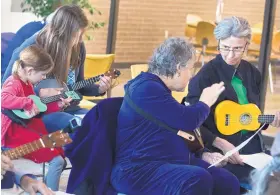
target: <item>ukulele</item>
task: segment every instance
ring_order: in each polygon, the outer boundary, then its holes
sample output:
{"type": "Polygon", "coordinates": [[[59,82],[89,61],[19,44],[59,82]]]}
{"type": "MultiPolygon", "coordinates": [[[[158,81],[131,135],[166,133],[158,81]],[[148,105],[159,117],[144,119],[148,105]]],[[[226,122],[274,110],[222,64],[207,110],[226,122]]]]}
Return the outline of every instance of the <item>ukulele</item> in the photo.
{"type": "MultiPolygon", "coordinates": [[[[62,86],[58,83],[56,79],[46,79],[40,82],[37,86],[37,87],[42,88],[63,88],[62,94],[57,95],[44,98],[41,98],[35,95],[31,95],[27,97],[31,98],[36,105],[40,112],[44,112],[48,109],[47,108],[46,104],[53,102],[58,101],[62,98],[64,99],[70,97],[74,100],[78,101],[82,99],[82,96],[77,92],[76,91],[85,87],[87,87],[99,81],[101,77],[105,75],[114,79],[118,77],[121,74],[119,70],[115,69],[107,71],[105,74],[100,75],[84,80],[78,82],[72,85],[68,85],[64,84],[62,86]]],[[[12,110],[13,113],[19,117],[23,119],[29,119],[35,116],[29,113],[29,112],[22,109],[15,109],[17,110],[12,110]]]]}
{"type": "Polygon", "coordinates": [[[228,100],[225,100],[218,104],[215,110],[215,120],[217,128],[222,135],[232,135],[242,130],[252,131],[256,131],[263,123],[269,124],[273,122],[275,115],[262,115],[260,109],[254,104],[249,104],[241,105],[232,101],[228,100]]]}
{"type": "Polygon", "coordinates": [[[12,160],[17,159],[42,148],[54,148],[61,147],[72,142],[71,138],[70,138],[68,133],[66,133],[62,130],[60,130],[53,133],[46,135],[42,136],[41,138],[29,143],[25,144],[22,145],[12,149],[1,152],[6,156],[7,156],[12,160]]]}
{"type": "Polygon", "coordinates": [[[102,76],[107,76],[113,79],[114,79],[120,76],[120,71],[116,69],[112,69],[114,70],[110,70],[105,73],[88,79],[77,82],[72,85],[68,85],[64,83],[60,83],[55,79],[45,79],[40,82],[36,87],[40,88],[38,89],[45,88],[61,88],[65,89],[62,91],[76,91],[83,88],[90,86],[95,83],[99,81],[102,76]]]}

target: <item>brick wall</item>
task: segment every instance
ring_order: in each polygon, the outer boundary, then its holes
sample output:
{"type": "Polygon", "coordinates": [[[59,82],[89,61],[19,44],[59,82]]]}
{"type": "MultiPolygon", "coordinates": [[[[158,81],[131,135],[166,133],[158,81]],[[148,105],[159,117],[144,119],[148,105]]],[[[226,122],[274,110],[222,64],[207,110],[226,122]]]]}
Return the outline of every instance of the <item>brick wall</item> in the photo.
{"type": "Polygon", "coordinates": [[[101,11],[102,15],[93,15],[88,14],[88,19],[97,22],[97,21],[104,22],[105,22],[105,26],[102,28],[89,32],[87,33],[93,36],[93,40],[86,40],[85,43],[87,51],[87,53],[102,54],[106,53],[107,40],[108,28],[109,20],[110,8],[110,4],[111,0],[90,0],[93,6],[94,7],[100,11],[101,11]]]}
{"type": "MultiPolygon", "coordinates": [[[[230,0],[224,0],[224,4],[223,17],[231,16],[234,15],[243,17],[247,19],[250,23],[252,25],[259,22],[262,22],[264,13],[265,0],[234,0],[236,1],[230,0]]],[[[187,9],[187,13],[194,14],[196,14],[202,17],[202,19],[207,20],[215,20],[216,6],[217,0],[187,0],[186,3],[188,8],[187,9]]],[[[275,19],[275,23],[278,28],[280,28],[280,1],[278,1],[277,4],[275,19]]]]}
{"type": "MultiPolygon", "coordinates": [[[[116,46],[115,52],[116,56],[115,62],[143,62],[147,60],[156,46],[164,40],[165,30],[169,31],[169,35],[176,36],[184,36],[185,21],[187,13],[200,15],[205,20],[215,20],[216,4],[217,0],[120,0],[119,9],[118,24],[116,46]]],[[[247,18],[251,25],[258,22],[262,22],[264,10],[265,0],[224,0],[224,10],[223,17],[234,15],[241,16],[247,18]]],[[[94,16],[95,20],[105,21],[106,23],[105,27],[94,32],[95,40],[86,42],[87,53],[105,53],[106,51],[108,24],[109,20],[110,2],[109,0],[91,0],[92,4],[102,12],[102,16],[94,16]]],[[[275,23],[278,28],[280,28],[280,0],[278,0],[275,19],[275,23]]]]}

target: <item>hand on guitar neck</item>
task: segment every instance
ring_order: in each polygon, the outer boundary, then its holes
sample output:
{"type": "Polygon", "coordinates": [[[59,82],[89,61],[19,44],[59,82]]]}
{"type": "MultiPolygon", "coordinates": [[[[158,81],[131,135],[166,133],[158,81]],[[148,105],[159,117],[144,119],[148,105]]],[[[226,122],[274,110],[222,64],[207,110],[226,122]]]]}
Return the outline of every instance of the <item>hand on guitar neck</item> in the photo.
{"type": "Polygon", "coordinates": [[[271,124],[272,126],[277,128],[280,127],[280,111],[275,114],[273,122],[271,124]]]}

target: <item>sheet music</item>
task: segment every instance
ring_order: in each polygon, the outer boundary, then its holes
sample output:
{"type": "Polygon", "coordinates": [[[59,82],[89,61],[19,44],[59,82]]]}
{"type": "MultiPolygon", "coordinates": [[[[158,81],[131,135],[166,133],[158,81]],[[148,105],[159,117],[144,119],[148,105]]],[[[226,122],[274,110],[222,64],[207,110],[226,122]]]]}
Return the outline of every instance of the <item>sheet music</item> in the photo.
{"type": "Polygon", "coordinates": [[[269,155],[264,153],[255,153],[257,154],[245,155],[240,155],[241,159],[242,157],[243,162],[257,169],[261,169],[263,168],[273,159],[272,156],[269,155]]]}
{"type": "Polygon", "coordinates": [[[218,161],[208,167],[209,168],[210,168],[217,165],[224,160],[232,155],[237,152],[250,142],[250,140],[258,134],[266,124],[263,124],[252,136],[243,142],[238,146],[231,150],[226,153],[223,158],[222,158],[218,161]]]}

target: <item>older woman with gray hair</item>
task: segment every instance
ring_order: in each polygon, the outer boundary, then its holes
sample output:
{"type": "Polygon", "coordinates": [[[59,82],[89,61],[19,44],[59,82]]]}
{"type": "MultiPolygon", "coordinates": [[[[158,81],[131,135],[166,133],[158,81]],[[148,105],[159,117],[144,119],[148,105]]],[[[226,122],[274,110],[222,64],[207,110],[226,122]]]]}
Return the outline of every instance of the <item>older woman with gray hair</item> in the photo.
{"type": "MultiPolygon", "coordinates": [[[[239,186],[237,178],[225,169],[214,167],[207,169],[210,164],[195,156],[190,150],[185,139],[180,136],[191,132],[202,124],[209,114],[210,108],[215,102],[220,94],[224,89],[223,83],[216,83],[209,87],[204,89],[199,102],[191,106],[184,106],[177,102],[171,95],[171,91],[183,91],[192,75],[192,71],[195,58],[193,46],[182,38],[169,38],[160,45],[154,52],[149,63],[149,67],[148,72],[143,72],[134,79],[128,82],[125,87],[125,96],[119,112],[118,121],[118,127],[116,131],[116,151],[115,164],[111,176],[111,182],[114,188],[119,192],[127,194],[167,195],[171,194],[214,195],[235,195],[239,194],[239,186]],[[176,132],[170,131],[170,128],[175,129],[176,132]],[[159,125],[163,122],[166,126],[159,125]]],[[[202,158],[207,161],[208,160],[208,152],[204,152],[202,158]]],[[[217,153],[216,157],[220,158],[223,156],[217,153]]]]}
{"type": "MultiPolygon", "coordinates": [[[[203,66],[201,70],[197,74],[189,83],[189,91],[184,101],[193,104],[197,103],[204,89],[212,85],[213,84],[221,81],[225,83],[225,90],[220,96],[217,102],[212,106],[211,111],[208,117],[201,127],[202,136],[208,148],[215,152],[219,152],[224,154],[231,150],[247,139],[255,133],[254,131],[248,131],[240,129],[240,131],[232,135],[223,135],[217,128],[214,115],[216,106],[221,102],[225,100],[230,100],[242,105],[252,103],[260,107],[260,93],[261,75],[258,69],[250,63],[242,59],[248,48],[252,34],[250,26],[246,19],[239,17],[229,17],[219,22],[214,31],[214,35],[218,41],[218,50],[220,54],[203,66]]],[[[262,152],[266,152],[261,133],[259,133],[243,148],[238,152],[229,157],[228,164],[224,167],[236,175],[242,183],[243,182],[248,183],[248,177],[252,169],[249,165],[244,165],[239,153],[244,154],[252,154],[262,152]]],[[[280,126],[280,113],[277,112],[273,122],[271,125],[278,127],[280,126]]],[[[267,124],[264,129],[268,126],[267,124]]]]}

